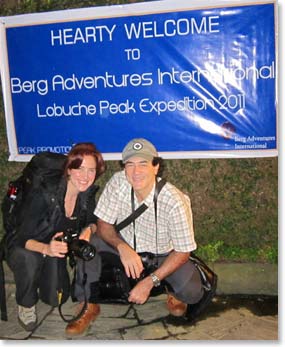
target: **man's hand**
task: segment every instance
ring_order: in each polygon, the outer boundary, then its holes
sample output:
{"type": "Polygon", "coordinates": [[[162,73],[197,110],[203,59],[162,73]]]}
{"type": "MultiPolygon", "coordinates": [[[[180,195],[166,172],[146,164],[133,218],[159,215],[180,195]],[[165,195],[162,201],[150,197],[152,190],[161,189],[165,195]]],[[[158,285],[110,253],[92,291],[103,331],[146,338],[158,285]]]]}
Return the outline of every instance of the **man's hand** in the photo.
{"type": "Polygon", "coordinates": [[[100,219],[99,218],[97,228],[97,235],[119,252],[120,258],[125,270],[126,275],[134,279],[139,278],[141,273],[143,270],[143,265],[140,256],[120,237],[118,235],[113,225],[112,225],[100,219]]]}
{"type": "Polygon", "coordinates": [[[123,242],[118,245],[118,250],[120,257],[122,263],[124,267],[126,275],[135,279],[139,278],[144,268],[140,257],[127,243],[123,242]]]}
{"type": "Polygon", "coordinates": [[[150,293],[150,292],[153,287],[153,283],[150,277],[149,276],[138,282],[136,286],[130,291],[130,295],[129,296],[128,301],[131,302],[138,304],[143,304],[148,300],[150,293]]]}

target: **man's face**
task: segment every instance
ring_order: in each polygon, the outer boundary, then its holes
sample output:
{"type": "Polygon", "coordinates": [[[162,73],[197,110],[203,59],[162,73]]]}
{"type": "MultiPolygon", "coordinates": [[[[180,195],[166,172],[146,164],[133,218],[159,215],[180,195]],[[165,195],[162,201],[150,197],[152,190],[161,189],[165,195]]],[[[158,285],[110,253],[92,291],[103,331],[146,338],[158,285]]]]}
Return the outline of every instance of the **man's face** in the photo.
{"type": "Polygon", "coordinates": [[[153,166],[151,161],[149,161],[143,158],[137,157],[131,157],[125,164],[125,173],[128,181],[132,186],[138,198],[145,199],[152,189],[155,182],[155,178],[159,168],[159,165],[153,166]]]}

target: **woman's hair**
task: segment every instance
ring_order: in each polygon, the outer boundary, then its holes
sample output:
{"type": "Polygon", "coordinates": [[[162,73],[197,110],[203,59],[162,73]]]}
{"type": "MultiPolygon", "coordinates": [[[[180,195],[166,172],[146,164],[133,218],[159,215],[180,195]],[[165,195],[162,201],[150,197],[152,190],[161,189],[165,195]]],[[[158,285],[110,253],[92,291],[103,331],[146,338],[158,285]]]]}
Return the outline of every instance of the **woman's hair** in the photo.
{"type": "Polygon", "coordinates": [[[80,168],[81,165],[84,158],[84,156],[92,156],[95,158],[96,166],[96,179],[100,177],[105,171],[106,170],[106,166],[103,158],[101,153],[99,152],[94,144],[89,142],[87,143],[79,143],[73,146],[67,156],[67,160],[65,165],[64,174],[65,178],[69,177],[68,176],[68,170],[71,169],[76,169],[80,168]]]}

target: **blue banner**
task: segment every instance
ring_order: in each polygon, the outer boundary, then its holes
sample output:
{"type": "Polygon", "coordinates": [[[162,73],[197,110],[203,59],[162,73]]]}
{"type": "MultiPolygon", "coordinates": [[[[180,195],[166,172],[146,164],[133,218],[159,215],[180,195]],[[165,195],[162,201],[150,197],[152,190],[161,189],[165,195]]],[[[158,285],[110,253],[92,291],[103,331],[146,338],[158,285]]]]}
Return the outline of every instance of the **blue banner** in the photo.
{"type": "Polygon", "coordinates": [[[239,6],[235,5],[194,9],[185,7],[189,2],[178,1],[175,8],[167,8],[168,1],[162,2],[120,6],[125,12],[116,13],[118,6],[101,8],[102,15],[96,15],[96,8],[86,9],[81,18],[71,16],[72,11],[60,11],[56,16],[62,15],[62,20],[43,19],[31,15],[17,16],[20,20],[10,23],[11,17],[2,18],[4,25],[2,37],[7,41],[1,53],[8,61],[1,68],[4,96],[10,155],[10,160],[26,160],[31,155],[45,150],[66,153],[75,142],[93,141],[104,154],[106,159],[117,159],[125,144],[133,137],[144,137],[152,141],[165,158],[268,156],[277,155],[276,118],[276,61],[275,2],[239,6]]]}

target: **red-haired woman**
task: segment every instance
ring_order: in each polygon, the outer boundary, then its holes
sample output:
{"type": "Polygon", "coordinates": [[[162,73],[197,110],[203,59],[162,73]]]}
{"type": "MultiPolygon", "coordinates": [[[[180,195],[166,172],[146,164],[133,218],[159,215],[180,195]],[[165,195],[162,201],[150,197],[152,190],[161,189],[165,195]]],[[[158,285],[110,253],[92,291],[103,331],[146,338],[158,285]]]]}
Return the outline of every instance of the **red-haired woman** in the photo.
{"type": "MultiPolygon", "coordinates": [[[[27,197],[23,212],[21,222],[18,226],[13,239],[7,245],[7,261],[14,274],[16,286],[16,299],[18,306],[18,321],[24,329],[31,331],[37,326],[36,304],[39,299],[52,306],[57,306],[58,302],[57,291],[64,287],[62,302],[66,301],[69,295],[69,278],[66,263],[66,256],[69,246],[68,242],[62,242],[63,231],[79,233],[79,239],[90,240],[92,234],[96,229],[96,218],[93,213],[96,204],[95,195],[98,188],[94,184],[95,180],[105,172],[105,164],[101,154],[93,143],[80,143],[73,146],[66,159],[62,177],[48,181],[27,197]]],[[[79,258],[77,259],[76,276],[73,297],[82,305],[86,294],[88,304],[82,318],[91,322],[98,314],[99,306],[92,302],[90,291],[90,286],[93,281],[92,274],[92,260],[86,262],[79,258]],[[83,271],[87,273],[87,283],[83,287],[83,271]],[[81,266],[84,262],[85,269],[81,266]]],[[[73,329],[71,323],[67,328],[73,329]]]]}

